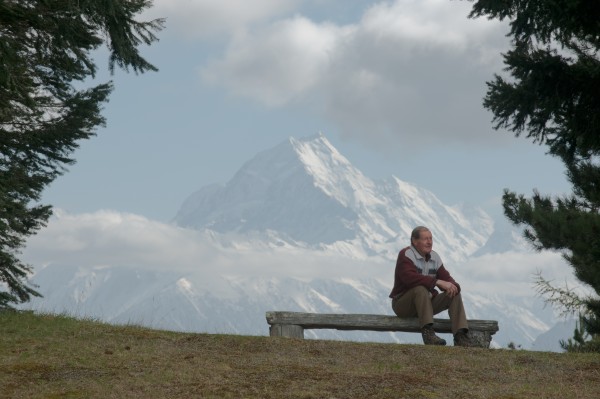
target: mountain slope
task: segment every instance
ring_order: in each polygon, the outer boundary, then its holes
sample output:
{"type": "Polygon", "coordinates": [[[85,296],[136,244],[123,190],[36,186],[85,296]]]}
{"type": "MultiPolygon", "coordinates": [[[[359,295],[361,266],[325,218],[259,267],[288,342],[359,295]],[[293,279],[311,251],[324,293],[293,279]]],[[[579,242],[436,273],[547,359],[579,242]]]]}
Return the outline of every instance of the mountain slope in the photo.
{"type": "Polygon", "coordinates": [[[242,233],[275,231],[280,238],[300,245],[336,250],[358,257],[378,255],[393,261],[399,249],[405,245],[412,229],[418,225],[427,225],[433,230],[437,248],[452,260],[462,259],[483,245],[493,231],[493,221],[483,211],[473,210],[468,218],[460,208],[444,205],[433,193],[394,177],[381,182],[376,182],[366,177],[335,149],[324,136],[319,135],[301,140],[291,138],[272,149],[262,152],[245,164],[226,185],[205,187],[188,197],[174,219],[176,225],[198,229],[208,229],[223,233],[242,233]]]}

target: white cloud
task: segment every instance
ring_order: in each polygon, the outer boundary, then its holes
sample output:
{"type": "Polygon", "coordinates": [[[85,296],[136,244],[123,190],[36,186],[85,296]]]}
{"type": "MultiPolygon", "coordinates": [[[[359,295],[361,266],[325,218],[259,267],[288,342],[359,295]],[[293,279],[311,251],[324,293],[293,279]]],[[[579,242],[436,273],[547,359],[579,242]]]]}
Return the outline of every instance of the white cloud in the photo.
{"type": "Polygon", "coordinates": [[[202,69],[203,78],[208,82],[225,86],[234,94],[256,99],[270,106],[282,105],[315,88],[329,67],[332,54],[339,41],[348,35],[351,29],[336,26],[330,23],[316,24],[303,17],[298,16],[293,18],[280,21],[251,35],[238,35],[232,42],[223,58],[219,60],[214,60],[202,69]]]}
{"type": "Polygon", "coordinates": [[[524,280],[531,281],[536,273],[543,270],[545,275],[554,276],[563,274],[567,266],[564,260],[559,253],[551,252],[514,252],[510,251],[502,253],[488,254],[470,259],[461,266],[466,274],[470,278],[474,280],[483,280],[513,282],[519,282],[524,280]]]}
{"type": "Polygon", "coordinates": [[[424,46],[431,47],[439,47],[448,46],[455,49],[466,49],[468,40],[467,34],[471,29],[461,32],[460,28],[466,25],[464,7],[445,1],[433,0],[407,1],[398,1],[391,3],[379,3],[370,8],[365,14],[360,24],[364,31],[376,39],[405,41],[408,45],[412,45],[416,48],[424,46]]]}
{"type": "MultiPolygon", "coordinates": [[[[394,265],[379,259],[365,260],[355,260],[314,250],[284,247],[269,247],[257,241],[244,244],[223,246],[211,238],[212,234],[182,228],[148,219],[137,215],[110,211],[101,211],[85,214],[68,214],[58,210],[45,229],[35,236],[31,237],[24,253],[24,260],[34,266],[34,271],[50,264],[90,269],[100,267],[128,267],[150,271],[185,273],[191,273],[210,288],[212,284],[221,284],[224,278],[231,280],[259,277],[270,278],[296,278],[308,281],[315,279],[355,280],[376,279],[384,286],[392,287],[394,265]]],[[[447,265],[450,272],[468,292],[522,296],[533,296],[535,292],[533,285],[535,272],[542,271],[544,277],[560,286],[567,284],[573,288],[582,285],[573,278],[572,270],[558,254],[550,252],[534,253],[507,252],[468,259],[463,264],[447,265]]]]}
{"type": "Polygon", "coordinates": [[[51,218],[47,227],[29,239],[24,254],[24,260],[36,268],[51,264],[91,268],[108,266],[142,268],[146,270],[188,272],[202,272],[208,275],[250,277],[254,276],[291,277],[309,280],[314,278],[375,277],[380,275],[380,271],[387,272],[387,266],[378,261],[368,262],[344,258],[315,251],[292,248],[266,247],[261,243],[229,244],[225,247],[212,238],[215,233],[187,229],[151,220],[137,215],[106,210],[83,214],[69,214],[55,208],[55,215],[51,218]]]}
{"type": "Polygon", "coordinates": [[[442,0],[399,0],[374,4],[356,23],[341,26],[330,23],[316,23],[302,16],[285,19],[234,37],[221,57],[212,61],[201,69],[205,81],[225,87],[231,93],[256,100],[271,107],[302,101],[310,108],[335,123],[344,135],[360,139],[368,138],[368,145],[397,149],[400,142],[406,148],[434,143],[479,143],[506,139],[498,135],[486,135],[481,132],[491,132],[490,116],[481,105],[485,90],[485,82],[501,69],[501,51],[506,45],[503,25],[492,21],[467,19],[471,3],[442,0]]]}
{"type": "Polygon", "coordinates": [[[35,265],[52,263],[70,265],[95,266],[143,266],[149,268],[179,268],[183,270],[195,267],[200,259],[212,261],[217,254],[213,247],[207,243],[199,232],[191,231],[148,219],[137,215],[105,210],[84,214],[70,214],[56,209],[47,227],[29,239],[24,255],[27,261],[35,265]]]}

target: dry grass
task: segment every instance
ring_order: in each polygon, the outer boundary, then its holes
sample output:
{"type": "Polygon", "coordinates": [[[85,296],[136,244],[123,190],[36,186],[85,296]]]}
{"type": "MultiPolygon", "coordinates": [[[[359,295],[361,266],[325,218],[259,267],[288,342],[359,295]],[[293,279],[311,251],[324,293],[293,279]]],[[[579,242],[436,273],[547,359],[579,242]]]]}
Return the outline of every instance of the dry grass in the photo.
{"type": "Polygon", "coordinates": [[[116,326],[53,315],[35,315],[31,313],[0,312],[0,397],[5,398],[452,398],[600,398],[600,356],[592,354],[566,354],[503,350],[329,341],[205,334],[186,334],[152,330],[131,326],[116,326]]]}

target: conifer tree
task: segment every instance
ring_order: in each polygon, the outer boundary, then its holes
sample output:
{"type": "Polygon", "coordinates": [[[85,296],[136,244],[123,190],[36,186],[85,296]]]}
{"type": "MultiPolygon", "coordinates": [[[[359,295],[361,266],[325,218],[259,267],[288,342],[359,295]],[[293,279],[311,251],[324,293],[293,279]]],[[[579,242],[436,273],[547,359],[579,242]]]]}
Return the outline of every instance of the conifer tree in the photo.
{"type": "Polygon", "coordinates": [[[96,68],[90,54],[104,44],[109,50],[108,68],[113,73],[115,66],[138,73],[158,70],[139,54],[138,45],[156,42],[155,32],[162,30],[164,21],[160,19],[141,23],[133,18],[152,5],[151,0],[0,0],[0,309],[24,302],[40,294],[26,282],[32,267],[18,259],[26,239],[45,225],[51,214],[51,206],[38,203],[43,189],[75,162],[71,156],[81,140],[89,139],[105,121],[101,114],[101,105],[107,101],[112,88],[112,81],[83,89],[86,79],[95,76],[96,68]]]}
{"type": "MultiPolygon", "coordinates": [[[[560,158],[566,167],[566,174],[574,190],[571,194],[552,197],[534,191],[530,199],[505,189],[503,197],[504,214],[515,224],[525,226],[524,235],[538,250],[549,249],[561,251],[568,264],[573,267],[576,278],[595,290],[595,295],[584,299],[586,310],[582,325],[594,342],[600,340],[600,88],[600,0],[475,0],[470,17],[486,16],[491,19],[508,20],[510,24],[511,49],[504,55],[505,70],[509,76],[496,76],[489,83],[483,106],[493,113],[494,129],[508,129],[517,136],[522,135],[548,148],[548,154],[560,158]]],[[[597,342],[582,343],[581,334],[574,340],[581,350],[599,350],[597,342]]]]}

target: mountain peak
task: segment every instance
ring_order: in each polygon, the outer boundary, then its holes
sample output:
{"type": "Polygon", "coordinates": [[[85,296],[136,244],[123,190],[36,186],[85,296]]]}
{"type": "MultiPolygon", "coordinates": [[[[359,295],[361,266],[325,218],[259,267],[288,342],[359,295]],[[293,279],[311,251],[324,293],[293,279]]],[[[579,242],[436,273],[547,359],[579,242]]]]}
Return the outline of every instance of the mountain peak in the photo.
{"type": "Polygon", "coordinates": [[[321,173],[330,171],[340,167],[351,167],[351,163],[336,149],[322,133],[318,133],[317,135],[311,136],[305,138],[299,139],[292,137],[289,138],[289,142],[301,162],[307,167],[310,172],[321,173]]]}
{"type": "Polygon", "coordinates": [[[444,205],[431,193],[394,177],[391,182],[376,183],[361,173],[321,133],[307,138],[297,139],[292,137],[272,149],[261,152],[244,164],[229,182],[223,186],[208,186],[193,194],[184,203],[174,220],[178,225],[200,229],[208,229],[223,233],[264,233],[267,240],[275,236],[296,244],[347,251],[350,246],[355,257],[362,257],[376,254],[395,259],[397,251],[409,241],[409,233],[415,225],[429,225],[439,231],[438,247],[459,258],[480,247],[491,233],[483,222],[465,217],[459,209],[444,205]]]}

